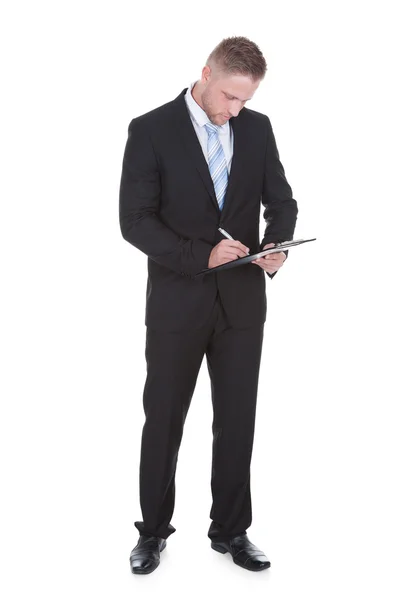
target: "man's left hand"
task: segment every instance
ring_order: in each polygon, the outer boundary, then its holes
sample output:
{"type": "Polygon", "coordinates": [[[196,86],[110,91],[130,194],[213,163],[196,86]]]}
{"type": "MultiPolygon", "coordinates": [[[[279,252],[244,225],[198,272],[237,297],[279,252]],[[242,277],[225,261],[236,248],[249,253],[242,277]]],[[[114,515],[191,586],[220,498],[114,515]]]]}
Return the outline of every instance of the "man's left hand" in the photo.
{"type": "MultiPolygon", "coordinates": [[[[276,272],[283,264],[287,257],[284,252],[276,252],[255,260],[251,262],[258,265],[267,272],[271,274],[276,272]]],[[[270,243],[265,245],[263,249],[273,248],[276,245],[274,243],[270,243]]]]}

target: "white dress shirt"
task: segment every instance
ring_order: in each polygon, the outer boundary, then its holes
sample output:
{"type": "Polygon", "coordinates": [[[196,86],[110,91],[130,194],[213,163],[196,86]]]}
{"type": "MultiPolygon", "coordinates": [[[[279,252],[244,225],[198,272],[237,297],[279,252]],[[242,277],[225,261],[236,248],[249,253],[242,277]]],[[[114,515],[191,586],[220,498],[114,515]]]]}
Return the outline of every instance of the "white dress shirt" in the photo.
{"type": "MultiPolygon", "coordinates": [[[[194,99],[191,92],[192,89],[197,82],[190,83],[190,85],[185,95],[185,99],[193,125],[203,151],[206,160],[208,165],[208,152],[207,148],[208,142],[208,133],[204,126],[207,123],[211,123],[205,112],[197,103],[194,99]]],[[[217,126],[219,131],[218,135],[224,152],[228,171],[230,173],[231,164],[233,153],[233,133],[228,120],[223,126],[217,126]]]]}

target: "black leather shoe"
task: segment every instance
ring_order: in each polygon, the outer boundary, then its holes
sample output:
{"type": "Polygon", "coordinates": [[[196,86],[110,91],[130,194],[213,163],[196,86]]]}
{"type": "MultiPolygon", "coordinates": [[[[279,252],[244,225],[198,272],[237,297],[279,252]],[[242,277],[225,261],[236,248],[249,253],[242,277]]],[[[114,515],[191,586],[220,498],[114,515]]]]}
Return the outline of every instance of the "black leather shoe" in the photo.
{"type": "Polygon", "coordinates": [[[137,574],[147,574],[152,572],[159,566],[160,560],[160,553],[166,546],[166,540],[162,538],[151,536],[141,535],[136,546],[132,551],[130,555],[130,564],[132,573],[137,574]]]}
{"type": "Polygon", "coordinates": [[[270,567],[270,562],[263,552],[248,540],[247,534],[243,534],[235,537],[225,542],[211,542],[211,547],[217,551],[224,554],[228,552],[232,555],[234,563],[242,567],[252,571],[260,571],[270,567]]]}

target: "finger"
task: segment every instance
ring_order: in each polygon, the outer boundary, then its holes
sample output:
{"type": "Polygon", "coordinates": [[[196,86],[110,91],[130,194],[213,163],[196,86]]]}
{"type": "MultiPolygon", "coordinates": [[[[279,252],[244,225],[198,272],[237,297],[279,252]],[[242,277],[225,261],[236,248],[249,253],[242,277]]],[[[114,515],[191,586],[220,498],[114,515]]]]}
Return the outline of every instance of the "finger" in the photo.
{"type": "Polygon", "coordinates": [[[272,267],[268,267],[262,264],[258,263],[256,262],[258,261],[254,261],[260,268],[267,272],[271,274],[272,273],[276,272],[278,269],[272,267]]]}
{"type": "Polygon", "coordinates": [[[277,260],[277,258],[279,258],[281,253],[275,252],[277,253],[273,253],[266,255],[263,257],[261,258],[272,260],[277,260]]]}
{"type": "Polygon", "coordinates": [[[237,240],[223,240],[225,246],[227,246],[232,248],[236,248],[240,249],[247,255],[249,251],[249,248],[237,240]]]}
{"type": "Polygon", "coordinates": [[[262,265],[263,267],[268,268],[278,268],[283,264],[282,261],[277,261],[263,258],[259,258],[261,259],[258,259],[258,263],[262,265]]]}
{"type": "Polygon", "coordinates": [[[268,263],[274,265],[279,263],[283,263],[283,258],[278,255],[274,257],[272,256],[268,256],[260,258],[264,263],[268,263]]]}
{"type": "Polygon", "coordinates": [[[241,257],[247,256],[247,252],[245,252],[240,249],[234,249],[232,250],[227,250],[223,253],[222,257],[228,257],[230,261],[231,260],[234,260],[238,258],[243,258],[241,257]]]}

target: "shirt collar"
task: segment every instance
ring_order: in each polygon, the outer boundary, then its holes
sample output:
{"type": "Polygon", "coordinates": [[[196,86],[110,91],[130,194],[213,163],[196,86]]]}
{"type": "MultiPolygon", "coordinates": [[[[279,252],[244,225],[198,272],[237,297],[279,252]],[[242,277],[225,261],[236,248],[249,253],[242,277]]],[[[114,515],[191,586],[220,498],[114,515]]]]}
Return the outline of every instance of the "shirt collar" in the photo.
{"type": "MultiPolygon", "coordinates": [[[[197,123],[201,127],[210,122],[210,121],[204,110],[200,107],[194,99],[191,92],[193,88],[197,81],[191,83],[185,95],[186,102],[190,113],[192,117],[197,123]]],[[[224,125],[218,127],[220,134],[225,134],[229,133],[230,128],[228,120],[224,125]]]]}

